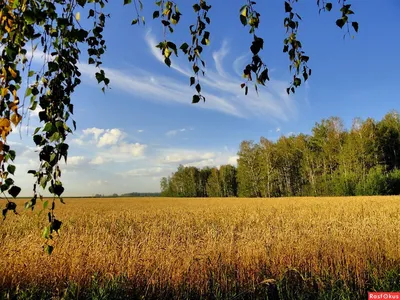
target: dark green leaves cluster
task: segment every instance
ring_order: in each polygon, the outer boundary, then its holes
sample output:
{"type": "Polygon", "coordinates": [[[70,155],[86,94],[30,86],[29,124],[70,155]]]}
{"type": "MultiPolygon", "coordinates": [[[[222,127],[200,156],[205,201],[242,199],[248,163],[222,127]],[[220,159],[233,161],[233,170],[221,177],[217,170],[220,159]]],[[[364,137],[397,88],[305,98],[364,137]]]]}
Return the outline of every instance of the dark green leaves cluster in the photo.
{"type": "MultiPolygon", "coordinates": [[[[351,4],[346,4],[345,5],[346,1],[341,1],[343,2],[342,6],[340,10],[342,14],[341,18],[337,19],[336,21],[336,25],[341,28],[343,28],[343,26],[347,25],[347,33],[350,34],[349,25],[349,16],[355,13],[349,8],[351,8],[351,4]]],[[[351,24],[355,32],[358,32],[358,23],[353,21],[351,24]]]]}
{"type": "Polygon", "coordinates": [[[297,39],[299,23],[302,20],[299,14],[294,12],[291,4],[287,1],[285,1],[285,11],[287,15],[284,20],[284,25],[286,29],[288,36],[284,41],[284,45],[283,52],[288,54],[291,64],[289,67],[291,72],[294,72],[292,81],[286,91],[289,95],[290,92],[295,93],[295,89],[301,85],[303,79],[305,83],[311,74],[311,70],[307,64],[309,58],[302,49],[302,43],[297,39]],[[298,77],[301,73],[302,78],[298,77]]]}
{"type": "Polygon", "coordinates": [[[247,1],[247,4],[241,7],[240,12],[240,18],[242,25],[250,27],[249,33],[253,35],[253,41],[250,50],[253,55],[251,63],[247,64],[243,71],[243,76],[248,81],[241,84],[241,88],[245,90],[245,96],[248,92],[248,83],[253,81],[253,76],[256,78],[255,88],[257,92],[258,90],[257,84],[265,85],[266,81],[269,81],[268,68],[259,55],[259,52],[263,49],[264,45],[264,40],[256,35],[255,32],[259,25],[260,21],[260,14],[255,9],[256,1],[247,1]]]}
{"type": "Polygon", "coordinates": [[[191,37],[191,42],[190,46],[186,43],[182,44],[180,48],[187,57],[188,61],[192,64],[192,68],[194,75],[190,79],[190,86],[194,85],[197,93],[193,95],[192,99],[192,103],[197,103],[201,101],[201,100],[205,101],[205,97],[202,95],[201,90],[202,92],[199,76],[200,72],[204,77],[205,71],[205,62],[202,58],[203,46],[208,46],[210,43],[210,32],[206,30],[207,26],[211,21],[208,15],[211,5],[208,5],[206,1],[201,0],[193,6],[194,11],[197,15],[197,22],[189,26],[191,37]]]}
{"type": "MultiPolygon", "coordinates": [[[[16,126],[21,118],[17,112],[19,101],[17,93],[22,80],[20,71],[27,71],[28,86],[24,97],[30,99],[30,110],[40,110],[38,116],[43,125],[35,130],[33,137],[34,142],[39,149],[39,156],[40,164],[38,169],[29,171],[36,179],[33,189],[34,194],[31,200],[25,204],[25,208],[34,209],[38,197],[42,198],[37,188],[47,189],[54,196],[49,211],[49,235],[45,234],[46,239],[51,239],[53,231],[57,233],[62,223],[55,218],[54,211],[56,198],[63,202],[61,196],[64,191],[61,179],[61,171],[58,163],[63,159],[67,162],[68,150],[67,137],[72,131],[68,122],[76,129],[76,123],[71,118],[74,106],[71,102],[71,97],[77,87],[81,82],[80,78],[81,74],[78,68],[82,45],[86,45],[89,63],[100,69],[102,63],[101,58],[106,49],[105,42],[102,33],[105,25],[106,15],[101,11],[107,1],[99,0],[80,0],[75,2],[35,0],[31,1],[10,1],[10,6],[6,4],[0,4],[0,10],[5,18],[0,27],[2,34],[4,48],[1,58],[1,63],[3,67],[3,76],[8,79],[1,82],[1,94],[4,100],[1,107],[0,129],[2,136],[0,162],[2,166],[2,176],[4,180],[1,186],[1,193],[7,191],[14,198],[19,194],[21,189],[14,185],[12,178],[7,178],[7,174],[14,174],[16,167],[10,164],[8,160],[14,160],[16,154],[5,143],[6,136],[10,131],[10,121],[16,126]],[[42,52],[46,59],[43,66],[35,70],[31,70],[31,61],[26,58],[27,51],[42,52]],[[93,28],[85,30],[81,25],[79,8],[85,7],[92,4],[87,17],[93,20],[93,28]],[[9,163],[5,171],[4,163],[9,163]],[[36,45],[31,50],[31,44],[36,45]]],[[[95,75],[98,82],[106,86],[110,83],[103,70],[99,69],[95,75]]],[[[15,202],[8,202],[6,208],[3,212],[4,217],[9,210],[16,212],[15,202]]],[[[53,248],[46,240],[46,248],[50,254],[53,248]]]]}
{"type": "MultiPolygon", "coordinates": [[[[199,0],[193,5],[193,9],[197,16],[197,22],[189,27],[192,38],[191,44],[183,43],[180,48],[188,58],[189,62],[193,62],[192,68],[194,73],[190,78],[190,85],[195,87],[197,93],[193,97],[192,102],[196,103],[206,99],[202,95],[201,85],[199,81],[199,74],[204,75],[205,61],[200,57],[203,50],[203,46],[209,44],[210,32],[206,30],[206,26],[211,23],[208,12],[211,7],[203,0],[199,0]]],[[[287,89],[287,93],[294,93],[296,88],[298,87],[310,77],[312,72],[308,66],[309,56],[305,55],[301,41],[298,38],[298,30],[300,21],[302,20],[300,15],[294,11],[293,6],[299,0],[288,0],[283,2],[285,11],[287,15],[284,20],[284,26],[288,35],[284,40],[284,45],[283,52],[288,54],[290,62],[289,68],[293,75],[293,79],[287,89]]],[[[255,8],[257,2],[248,0],[240,9],[240,13],[239,18],[242,25],[249,27],[249,33],[253,35],[253,39],[250,49],[253,56],[251,62],[246,65],[243,72],[243,77],[248,80],[240,85],[248,94],[248,83],[254,81],[256,91],[258,91],[257,84],[264,85],[269,80],[268,67],[263,61],[259,54],[264,45],[264,41],[262,37],[256,35],[255,32],[259,27],[261,14],[255,8]]],[[[167,27],[172,34],[173,28],[170,26],[179,22],[181,15],[174,1],[166,1],[161,0],[155,2],[159,8],[153,12],[153,18],[162,18],[161,22],[164,27],[164,36],[167,27]]],[[[165,39],[164,42],[160,42],[157,46],[161,51],[164,57],[164,61],[167,66],[171,66],[171,61],[170,57],[173,52],[177,55],[176,46],[174,43],[165,39]]],[[[337,1],[343,6],[340,9],[342,16],[336,23],[341,29],[345,24],[349,25],[348,16],[354,13],[350,8],[352,4],[348,4],[346,0],[337,1]]],[[[316,0],[320,11],[331,11],[333,7],[332,3],[324,0],[316,0]]],[[[358,32],[358,22],[350,22],[353,29],[358,32]]],[[[137,2],[142,9],[141,1],[135,0],[134,2],[137,7],[137,2]]]]}

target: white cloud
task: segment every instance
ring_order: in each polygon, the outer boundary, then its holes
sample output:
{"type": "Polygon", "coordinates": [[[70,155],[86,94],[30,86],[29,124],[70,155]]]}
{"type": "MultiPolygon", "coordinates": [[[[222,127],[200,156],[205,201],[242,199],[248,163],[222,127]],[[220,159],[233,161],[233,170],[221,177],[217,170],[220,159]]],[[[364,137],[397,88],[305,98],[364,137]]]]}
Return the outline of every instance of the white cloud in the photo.
{"type": "Polygon", "coordinates": [[[222,65],[224,59],[229,52],[228,45],[227,41],[225,39],[222,44],[222,48],[217,51],[213,52],[213,58],[217,72],[223,77],[225,78],[229,77],[229,75],[225,73],[225,72],[222,65]]]}
{"type": "Polygon", "coordinates": [[[223,150],[225,151],[220,151],[215,149],[211,150],[211,149],[198,150],[188,149],[164,149],[160,151],[157,161],[161,164],[173,166],[175,168],[180,164],[187,166],[194,166],[200,168],[207,166],[215,166],[228,164],[235,165],[238,163],[236,162],[237,158],[236,152],[223,150]]]}
{"type": "Polygon", "coordinates": [[[176,152],[168,155],[167,155],[163,158],[163,162],[168,163],[176,164],[185,163],[200,162],[205,160],[209,160],[215,157],[215,153],[211,152],[201,153],[203,152],[198,152],[191,150],[183,150],[179,151],[173,151],[176,152]]]}
{"type": "Polygon", "coordinates": [[[119,129],[115,128],[111,129],[103,129],[94,127],[92,128],[83,129],[83,133],[81,137],[74,140],[74,142],[81,145],[87,143],[85,142],[93,143],[97,144],[98,147],[102,147],[111,145],[115,145],[119,142],[126,136],[124,132],[119,129]]]}
{"type": "Polygon", "coordinates": [[[104,180],[98,179],[100,180],[93,180],[88,182],[88,185],[91,186],[103,186],[108,184],[109,183],[108,180],[104,180]]]}
{"type": "Polygon", "coordinates": [[[180,132],[184,132],[188,130],[194,130],[191,128],[188,129],[184,128],[180,128],[182,129],[177,129],[168,131],[166,134],[168,136],[174,136],[178,134],[180,132]]]}
{"type": "MultiPolygon", "coordinates": [[[[168,103],[177,103],[185,105],[189,105],[195,109],[207,109],[242,118],[261,117],[268,116],[272,121],[279,120],[287,121],[296,115],[296,106],[291,97],[286,94],[287,82],[271,79],[266,88],[259,87],[259,96],[253,91],[246,97],[239,86],[243,81],[241,77],[233,75],[224,70],[222,63],[229,53],[229,43],[224,42],[221,49],[213,53],[215,70],[208,68],[205,77],[201,78],[203,94],[206,98],[206,102],[195,105],[191,105],[191,96],[195,91],[187,83],[187,77],[192,76],[192,72],[187,68],[181,67],[179,63],[179,58],[175,58],[170,68],[184,77],[178,80],[169,76],[168,77],[149,72],[131,73],[109,68],[104,68],[114,87],[139,97],[143,100],[147,100],[168,103]]],[[[145,37],[146,42],[151,52],[155,58],[164,64],[160,53],[156,47],[156,38],[149,32],[145,37]]],[[[83,74],[92,78],[95,71],[93,66],[80,63],[79,68],[83,74]]]]}
{"type": "Polygon", "coordinates": [[[121,143],[119,146],[112,149],[118,153],[132,155],[130,156],[136,157],[143,156],[144,152],[147,147],[148,146],[143,144],[137,143],[121,143]]]}
{"type": "Polygon", "coordinates": [[[235,166],[237,165],[237,161],[239,158],[237,155],[236,156],[232,156],[228,158],[228,164],[234,165],[235,166]]]}
{"type": "Polygon", "coordinates": [[[152,167],[150,168],[136,168],[122,173],[120,174],[124,176],[141,177],[153,177],[156,175],[160,175],[165,170],[161,167],[152,167]]]}
{"type": "Polygon", "coordinates": [[[84,129],[81,136],[74,140],[74,142],[82,146],[89,144],[96,144],[100,148],[104,149],[97,153],[97,156],[90,161],[90,164],[97,165],[103,164],[111,160],[126,161],[132,158],[143,156],[147,145],[138,143],[130,143],[126,141],[127,134],[121,130],[116,128],[110,129],[102,129],[93,127],[93,128],[84,129]],[[87,140],[88,136],[92,136],[92,139],[87,140]]]}
{"type": "Polygon", "coordinates": [[[142,129],[137,130],[138,133],[143,133],[145,131],[142,129]]]}
{"type": "Polygon", "coordinates": [[[97,145],[99,147],[103,147],[109,145],[115,145],[121,140],[122,140],[124,134],[123,133],[121,130],[117,129],[113,128],[115,129],[108,129],[99,139],[97,145]]]}
{"type": "Polygon", "coordinates": [[[107,162],[109,160],[107,160],[102,156],[97,156],[91,160],[90,163],[90,164],[97,165],[101,165],[107,162]]]}
{"type": "MultiPolygon", "coordinates": [[[[99,129],[101,128],[92,127],[94,128],[89,128],[82,130],[83,134],[82,138],[84,138],[91,135],[93,136],[95,141],[98,141],[100,135],[104,133],[106,131],[103,129],[99,129]]],[[[83,142],[82,139],[81,141],[83,142]]]]}
{"type": "Polygon", "coordinates": [[[287,137],[294,136],[297,134],[294,132],[288,132],[285,136],[287,137]]]}
{"type": "Polygon", "coordinates": [[[275,131],[278,132],[282,131],[281,130],[280,126],[279,128],[278,126],[275,131]]]}
{"type": "Polygon", "coordinates": [[[67,160],[67,165],[72,166],[76,166],[80,165],[86,161],[86,158],[83,156],[69,156],[67,160]]]}

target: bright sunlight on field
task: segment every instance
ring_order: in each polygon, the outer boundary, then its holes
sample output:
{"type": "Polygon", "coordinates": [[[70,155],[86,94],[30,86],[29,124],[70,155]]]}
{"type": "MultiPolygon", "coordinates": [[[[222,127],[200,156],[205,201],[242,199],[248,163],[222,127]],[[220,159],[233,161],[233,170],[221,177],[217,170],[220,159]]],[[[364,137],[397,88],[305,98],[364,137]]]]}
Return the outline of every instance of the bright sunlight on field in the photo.
{"type": "Polygon", "coordinates": [[[342,198],[225,199],[221,198],[201,199],[158,198],[66,199],[67,205],[58,205],[57,213],[64,222],[60,237],[56,239],[55,250],[50,257],[41,248],[41,230],[47,215],[21,211],[19,216],[9,214],[6,220],[0,223],[0,278],[1,298],[16,294],[22,297],[30,294],[42,297],[85,298],[123,298],[128,296],[138,298],[202,298],[267,299],[267,294],[285,299],[300,298],[363,298],[369,290],[399,290],[400,250],[399,246],[400,210],[400,197],[352,197],[342,198]]]}

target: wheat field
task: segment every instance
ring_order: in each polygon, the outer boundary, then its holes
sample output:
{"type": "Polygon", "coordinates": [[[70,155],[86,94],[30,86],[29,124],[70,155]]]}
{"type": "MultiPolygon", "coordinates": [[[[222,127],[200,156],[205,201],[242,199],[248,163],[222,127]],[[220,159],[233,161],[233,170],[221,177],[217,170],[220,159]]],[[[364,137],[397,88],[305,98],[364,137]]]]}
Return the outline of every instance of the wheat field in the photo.
{"type": "Polygon", "coordinates": [[[43,297],[56,298],[78,298],[91,297],[87,292],[95,286],[103,292],[114,285],[115,296],[141,299],[160,298],[255,299],[272,297],[267,290],[271,284],[275,285],[280,298],[322,298],[328,295],[352,299],[365,297],[367,291],[383,289],[399,290],[400,250],[399,244],[400,212],[400,196],[379,197],[243,199],[233,198],[190,199],[186,198],[137,198],[65,199],[66,205],[57,204],[56,215],[64,223],[59,237],[54,238],[55,248],[51,257],[43,252],[41,232],[46,223],[46,213],[39,214],[41,202],[35,211],[23,211],[23,201],[19,199],[19,215],[8,214],[6,220],[0,223],[0,288],[3,299],[27,289],[46,292],[43,297]]]}

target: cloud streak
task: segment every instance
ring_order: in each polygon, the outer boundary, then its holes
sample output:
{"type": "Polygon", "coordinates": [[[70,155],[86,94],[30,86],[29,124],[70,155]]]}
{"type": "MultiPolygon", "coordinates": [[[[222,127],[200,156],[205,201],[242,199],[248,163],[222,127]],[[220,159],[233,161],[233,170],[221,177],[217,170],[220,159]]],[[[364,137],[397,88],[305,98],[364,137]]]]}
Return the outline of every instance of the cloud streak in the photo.
{"type": "MultiPolygon", "coordinates": [[[[267,88],[259,87],[259,96],[255,92],[245,96],[240,88],[242,79],[235,75],[228,72],[223,67],[229,53],[229,44],[225,41],[220,49],[212,53],[214,68],[207,68],[205,77],[200,78],[203,89],[203,94],[206,98],[206,102],[195,105],[191,105],[191,97],[195,92],[193,88],[188,85],[188,77],[193,75],[189,69],[180,65],[180,58],[175,58],[171,66],[172,72],[179,76],[164,76],[154,72],[145,72],[141,70],[125,71],[108,68],[104,68],[111,81],[111,86],[125,92],[139,97],[143,100],[172,104],[189,105],[197,109],[207,109],[240,118],[265,117],[279,121],[289,121],[297,112],[295,104],[286,93],[287,82],[271,79],[267,88]]],[[[145,41],[153,57],[164,65],[163,58],[156,47],[156,39],[150,32],[145,35],[145,41]]],[[[92,65],[80,64],[79,68],[83,74],[92,78],[96,70],[92,65]]],[[[245,55],[231,62],[238,68],[245,62],[245,55]]]]}

